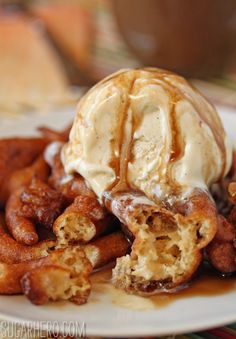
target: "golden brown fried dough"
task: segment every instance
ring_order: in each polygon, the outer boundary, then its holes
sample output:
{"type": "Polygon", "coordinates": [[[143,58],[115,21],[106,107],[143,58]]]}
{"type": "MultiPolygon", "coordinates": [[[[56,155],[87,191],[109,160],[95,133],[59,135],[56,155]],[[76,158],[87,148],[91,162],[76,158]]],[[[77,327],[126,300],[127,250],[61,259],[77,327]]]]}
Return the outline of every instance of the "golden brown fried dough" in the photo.
{"type": "Polygon", "coordinates": [[[32,245],[38,242],[38,235],[35,228],[35,223],[38,223],[47,227],[51,227],[54,221],[61,212],[63,205],[63,200],[61,195],[39,179],[33,179],[29,186],[20,188],[11,194],[6,206],[6,223],[9,230],[13,236],[19,243],[27,245],[32,245]]]}
{"type": "Polygon", "coordinates": [[[50,187],[40,179],[33,179],[30,185],[24,188],[24,189],[21,193],[20,197],[22,205],[21,212],[23,216],[29,219],[46,227],[51,228],[54,221],[60,214],[63,208],[63,199],[61,194],[50,187]]]}
{"type": "Polygon", "coordinates": [[[29,185],[33,178],[38,178],[41,180],[46,182],[48,178],[50,170],[49,166],[47,164],[44,159],[43,155],[40,155],[32,164],[24,168],[14,171],[9,178],[8,181],[4,181],[2,187],[1,191],[2,201],[5,203],[11,194],[13,192],[21,187],[28,185],[29,185]]]}
{"type": "Polygon", "coordinates": [[[233,206],[229,214],[228,218],[229,222],[236,226],[236,182],[231,182],[228,187],[229,197],[233,205],[233,206]]]}
{"type": "Polygon", "coordinates": [[[130,249],[130,244],[121,232],[117,232],[96,240],[90,244],[83,247],[77,246],[60,252],[56,251],[47,258],[44,263],[24,274],[21,280],[22,289],[24,293],[33,303],[38,305],[43,304],[51,300],[69,300],[77,304],[82,304],[87,302],[91,289],[91,285],[89,280],[89,276],[93,267],[98,268],[111,262],[118,257],[126,254],[130,249]]]}
{"type": "Polygon", "coordinates": [[[207,255],[208,259],[212,266],[222,273],[231,273],[236,271],[236,227],[225,219],[223,216],[218,216],[218,227],[217,232],[215,237],[212,241],[208,246],[206,250],[207,255]]]}
{"type": "Polygon", "coordinates": [[[125,236],[121,231],[118,231],[113,233],[106,236],[101,237],[84,246],[85,253],[92,264],[94,268],[99,268],[115,260],[116,259],[125,255],[130,251],[131,244],[130,243],[125,236]]]}
{"type": "Polygon", "coordinates": [[[10,139],[4,139],[0,140],[0,205],[4,205],[6,200],[5,193],[5,189],[3,184],[8,182],[13,172],[17,170],[25,167],[30,165],[43,151],[47,143],[46,139],[38,138],[14,138],[10,139]]]}
{"type": "Polygon", "coordinates": [[[0,263],[0,294],[6,295],[5,294],[11,295],[14,294],[20,294],[22,293],[22,289],[20,284],[20,280],[25,273],[39,264],[39,262],[35,261],[25,261],[27,262],[23,262],[14,264],[0,263]]]}
{"type": "Polygon", "coordinates": [[[207,251],[208,255],[208,259],[211,264],[215,268],[220,272],[224,274],[236,272],[236,250],[235,246],[231,243],[227,242],[222,242],[216,243],[218,242],[213,242],[209,247],[207,251]]]}
{"type": "MultiPolygon", "coordinates": [[[[69,248],[61,250],[57,250],[53,252],[48,256],[37,260],[29,261],[13,264],[0,263],[0,294],[18,294],[24,292],[29,298],[34,295],[35,296],[40,292],[48,295],[48,299],[58,300],[59,299],[59,295],[55,293],[54,299],[53,298],[54,289],[47,282],[47,271],[49,276],[49,281],[52,281],[52,272],[49,268],[48,272],[46,267],[57,267],[69,271],[68,280],[61,288],[61,278],[54,282],[54,286],[57,286],[61,292],[60,299],[68,299],[79,303],[80,299],[88,295],[91,289],[90,281],[88,277],[92,269],[91,264],[81,249],[77,247],[73,249],[69,248]],[[22,287],[20,280],[26,273],[31,271],[34,270],[33,277],[37,274],[39,279],[37,288],[34,284],[31,288],[31,275],[26,276],[22,283],[22,287]],[[38,274],[36,269],[45,267],[43,278],[43,283],[40,279],[41,271],[40,269],[38,274]],[[66,291],[62,288],[66,286],[66,291]]],[[[37,303],[35,297],[33,301],[37,303]]]]}
{"type": "Polygon", "coordinates": [[[5,224],[4,215],[0,215],[0,262],[11,264],[18,263],[23,261],[34,260],[48,255],[50,251],[55,247],[55,241],[49,240],[42,241],[32,246],[23,245],[17,242],[7,233],[5,224]]]}
{"type": "Polygon", "coordinates": [[[89,278],[89,276],[92,270],[92,266],[85,254],[79,247],[76,247],[63,250],[57,250],[44,260],[40,261],[42,263],[24,274],[21,280],[21,284],[23,292],[32,303],[39,305],[44,304],[49,301],[65,300],[69,300],[77,304],[81,304],[86,303],[91,291],[91,284],[89,278]]]}
{"type": "Polygon", "coordinates": [[[155,204],[149,201],[146,197],[136,193],[118,193],[113,196],[105,195],[105,202],[108,208],[119,218],[122,223],[126,224],[134,239],[130,255],[125,256],[117,259],[115,268],[113,270],[113,281],[117,287],[124,289],[130,293],[135,293],[147,295],[172,289],[188,281],[192,276],[201,262],[202,254],[202,250],[213,238],[216,232],[217,226],[217,219],[216,208],[212,200],[208,194],[200,190],[194,190],[191,195],[179,204],[167,207],[162,204],[155,204]]]}
{"type": "Polygon", "coordinates": [[[23,292],[29,299],[32,302],[39,305],[47,302],[50,300],[69,300],[77,304],[81,304],[86,302],[89,296],[91,289],[91,285],[89,277],[92,271],[93,267],[97,268],[109,263],[118,257],[126,254],[130,249],[130,245],[125,236],[120,232],[119,231],[94,241],[90,244],[83,246],[75,246],[50,252],[48,256],[35,260],[21,262],[12,264],[0,263],[0,294],[18,294],[23,292]]]}
{"type": "Polygon", "coordinates": [[[107,213],[103,207],[99,204],[97,199],[92,197],[82,196],[77,196],[74,201],[56,220],[53,225],[53,229],[54,233],[57,237],[58,247],[64,247],[70,245],[81,243],[85,243],[98,236],[108,229],[116,228],[116,223],[115,219],[112,215],[107,213]]]}
{"type": "Polygon", "coordinates": [[[35,245],[38,241],[38,236],[36,231],[35,226],[33,221],[24,216],[23,210],[23,203],[21,200],[21,195],[24,190],[24,187],[13,192],[7,202],[6,207],[6,222],[8,229],[15,239],[18,242],[25,245],[35,245]]]}

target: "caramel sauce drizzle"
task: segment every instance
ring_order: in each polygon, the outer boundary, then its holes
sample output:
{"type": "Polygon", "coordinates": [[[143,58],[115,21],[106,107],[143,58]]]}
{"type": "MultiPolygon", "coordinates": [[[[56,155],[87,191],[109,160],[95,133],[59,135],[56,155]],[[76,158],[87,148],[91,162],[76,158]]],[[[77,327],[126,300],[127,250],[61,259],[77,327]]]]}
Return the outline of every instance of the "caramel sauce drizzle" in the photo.
{"type": "Polygon", "coordinates": [[[120,143],[120,148],[119,169],[119,173],[117,176],[117,180],[110,189],[112,195],[118,192],[124,191],[128,190],[129,186],[127,178],[128,169],[128,165],[130,157],[131,148],[131,144],[133,136],[133,119],[132,112],[130,106],[130,96],[132,93],[133,87],[137,76],[132,79],[129,85],[128,93],[128,97],[123,114],[120,143]],[[129,126],[131,128],[128,130],[129,126]]]}
{"type": "MultiPolygon", "coordinates": [[[[189,101],[190,101],[200,118],[212,131],[216,142],[218,146],[221,151],[222,161],[222,177],[223,175],[225,170],[226,162],[226,150],[224,140],[225,136],[225,132],[223,127],[220,122],[220,118],[217,117],[214,119],[216,123],[211,124],[211,120],[212,118],[211,114],[202,114],[202,110],[201,109],[195,100],[190,97],[187,93],[185,93],[168,80],[168,76],[174,75],[173,74],[173,73],[166,71],[160,70],[153,68],[146,68],[146,70],[156,74],[158,78],[159,78],[164,82],[171,87],[173,92],[173,88],[180,98],[181,97],[184,98],[189,101]]],[[[187,86],[189,86],[195,91],[199,93],[199,95],[204,96],[199,91],[190,84],[188,82],[187,86]]],[[[186,82],[184,81],[186,80],[182,79],[180,80],[186,82]]],[[[210,103],[208,105],[212,106],[210,103]]]]}
{"type": "MultiPolygon", "coordinates": [[[[117,114],[121,116],[121,121],[118,127],[118,138],[117,138],[119,153],[117,157],[113,152],[113,157],[110,162],[110,165],[113,169],[116,175],[116,179],[112,185],[104,192],[104,202],[106,205],[106,200],[111,200],[113,196],[119,192],[133,191],[133,188],[129,185],[127,177],[128,171],[128,164],[130,160],[131,150],[133,139],[133,135],[136,127],[131,108],[131,101],[130,97],[132,93],[136,79],[139,78],[141,71],[146,70],[155,75],[155,78],[147,75],[151,83],[161,85],[170,97],[170,107],[169,120],[171,131],[172,143],[169,161],[166,165],[167,167],[167,171],[165,181],[167,185],[171,188],[172,194],[178,195],[181,191],[181,187],[175,182],[173,182],[172,173],[172,168],[174,164],[183,154],[184,147],[176,113],[176,105],[179,100],[185,99],[190,101],[202,121],[211,128],[216,142],[221,152],[223,166],[222,175],[226,164],[226,151],[224,141],[222,137],[225,133],[222,127],[220,129],[220,123],[216,117],[216,122],[211,124],[211,117],[201,112],[201,107],[186,93],[171,83],[168,77],[173,73],[166,71],[149,68],[144,68],[133,71],[130,77],[126,76],[127,71],[121,72],[117,75],[116,74],[102,81],[103,83],[112,79],[120,86],[126,89],[127,93],[126,101],[124,106],[122,106],[122,110],[117,114]],[[127,130],[129,126],[128,119],[130,119],[131,129],[127,130]]],[[[109,208],[109,203],[107,207],[109,208]]]]}
{"type": "Polygon", "coordinates": [[[133,74],[132,79],[125,80],[121,73],[121,75],[118,80],[119,82],[123,81],[123,86],[126,87],[128,93],[126,102],[123,109],[119,113],[122,117],[118,132],[119,136],[119,154],[117,158],[114,154],[110,164],[115,172],[116,174],[116,179],[112,185],[104,192],[103,196],[103,200],[107,208],[110,209],[110,205],[112,197],[119,192],[131,191],[131,187],[130,189],[127,178],[128,169],[128,165],[130,157],[131,147],[133,135],[133,119],[132,112],[130,108],[130,94],[132,94],[133,87],[138,74],[133,74]],[[131,128],[128,130],[129,126],[131,128]]]}
{"type": "MultiPolygon", "coordinates": [[[[122,117],[122,122],[118,129],[119,141],[119,155],[117,158],[114,153],[110,165],[116,173],[116,179],[114,182],[104,193],[103,199],[108,208],[110,204],[107,200],[111,200],[111,197],[118,193],[118,192],[133,191],[128,182],[127,178],[128,168],[128,164],[130,160],[132,141],[133,143],[133,135],[136,127],[132,112],[130,107],[131,105],[130,95],[131,97],[133,89],[136,80],[139,76],[142,69],[138,69],[134,71],[131,79],[125,79],[122,72],[116,79],[114,76],[114,81],[117,81],[119,85],[122,84],[127,90],[127,101],[122,109],[119,113],[122,117]],[[129,131],[126,128],[130,126],[128,122],[129,118],[131,127],[129,131]]],[[[160,82],[160,85],[164,85],[166,90],[171,96],[171,103],[170,122],[172,133],[172,146],[170,159],[170,163],[174,162],[182,155],[182,147],[179,135],[178,123],[176,118],[175,105],[182,96],[163,80],[163,75],[161,72],[156,74],[160,82]]],[[[169,184],[172,184],[171,177],[171,169],[168,170],[169,184]]]]}

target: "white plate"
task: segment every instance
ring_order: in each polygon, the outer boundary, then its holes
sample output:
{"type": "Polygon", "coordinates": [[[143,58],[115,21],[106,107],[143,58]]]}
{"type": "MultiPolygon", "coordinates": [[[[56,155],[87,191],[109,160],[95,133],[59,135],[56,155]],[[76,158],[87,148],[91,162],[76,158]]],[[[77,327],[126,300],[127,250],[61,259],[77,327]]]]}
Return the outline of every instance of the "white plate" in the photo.
{"type": "MultiPolygon", "coordinates": [[[[39,327],[39,321],[43,321],[40,326],[46,329],[52,330],[48,322],[55,321],[59,324],[61,330],[67,330],[70,324],[66,327],[64,321],[76,321],[82,326],[86,323],[86,334],[90,336],[94,335],[99,336],[122,337],[134,336],[165,335],[192,332],[212,327],[221,326],[229,323],[236,322],[236,286],[235,290],[223,295],[204,297],[193,297],[177,300],[164,308],[147,309],[140,311],[136,311],[113,304],[108,296],[99,292],[96,296],[92,293],[91,300],[98,299],[98,302],[91,302],[82,306],[76,306],[70,303],[56,303],[43,306],[33,306],[25,297],[19,296],[0,296],[0,318],[32,326],[32,321],[39,327]]],[[[48,115],[32,115],[15,120],[1,118],[0,132],[0,136],[15,135],[27,135],[32,134],[32,128],[43,123],[58,129],[70,122],[74,113],[70,110],[65,111],[58,111],[48,115]]],[[[219,107],[225,126],[232,140],[236,144],[236,112],[228,108],[219,107]]],[[[138,298],[132,301],[138,303],[138,298]]]]}

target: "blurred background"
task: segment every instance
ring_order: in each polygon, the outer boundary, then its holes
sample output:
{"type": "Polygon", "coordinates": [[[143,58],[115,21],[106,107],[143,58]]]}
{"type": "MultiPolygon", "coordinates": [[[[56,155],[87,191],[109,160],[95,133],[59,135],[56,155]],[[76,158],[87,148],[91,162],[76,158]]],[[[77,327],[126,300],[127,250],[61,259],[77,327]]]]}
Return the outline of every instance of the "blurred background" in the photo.
{"type": "Polygon", "coordinates": [[[23,112],[70,104],[75,102],[84,90],[105,76],[121,68],[148,66],[154,66],[172,70],[187,77],[213,101],[217,103],[223,98],[227,105],[236,105],[236,0],[79,0],[0,0],[0,112],[23,112]]]}

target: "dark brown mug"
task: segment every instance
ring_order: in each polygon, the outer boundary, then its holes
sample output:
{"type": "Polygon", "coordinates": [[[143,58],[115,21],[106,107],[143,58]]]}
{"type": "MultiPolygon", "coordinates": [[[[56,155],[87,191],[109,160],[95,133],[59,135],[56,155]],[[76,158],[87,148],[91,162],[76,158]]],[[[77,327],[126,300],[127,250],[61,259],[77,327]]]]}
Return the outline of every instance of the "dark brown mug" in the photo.
{"type": "Polygon", "coordinates": [[[154,66],[172,70],[187,76],[197,76],[216,75],[221,72],[226,62],[233,39],[236,25],[236,0],[124,0],[112,0],[116,20],[124,38],[137,57],[142,61],[144,65],[154,66]]]}

